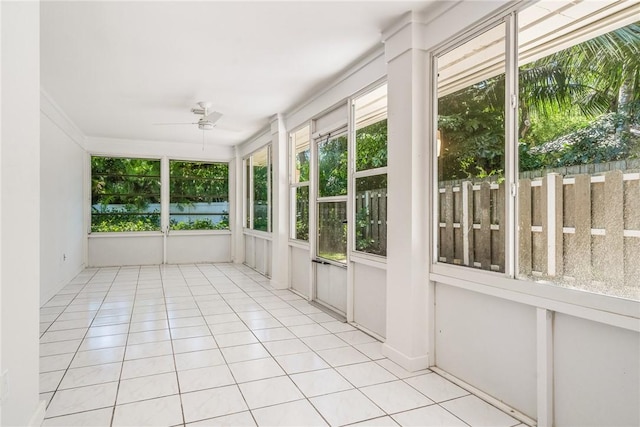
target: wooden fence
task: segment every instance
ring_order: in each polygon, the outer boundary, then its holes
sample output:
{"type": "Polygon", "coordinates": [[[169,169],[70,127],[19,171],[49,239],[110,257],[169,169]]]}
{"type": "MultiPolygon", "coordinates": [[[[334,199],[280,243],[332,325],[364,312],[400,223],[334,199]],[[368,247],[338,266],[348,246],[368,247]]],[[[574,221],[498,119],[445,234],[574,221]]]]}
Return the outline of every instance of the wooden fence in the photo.
{"type": "MultiPolygon", "coordinates": [[[[612,170],[601,174],[578,174],[569,178],[557,173],[550,173],[540,178],[520,178],[518,188],[518,230],[519,274],[528,277],[542,277],[554,281],[579,281],[583,283],[595,282],[608,285],[624,285],[640,291],[640,172],[612,170]]],[[[439,191],[439,257],[442,262],[472,266],[487,270],[504,271],[505,267],[505,206],[505,185],[494,182],[464,182],[442,182],[439,191]]]]}
{"type": "Polygon", "coordinates": [[[355,201],[356,223],[356,245],[361,246],[355,249],[386,256],[387,230],[387,189],[374,189],[376,190],[362,191],[357,192],[355,201]]]}

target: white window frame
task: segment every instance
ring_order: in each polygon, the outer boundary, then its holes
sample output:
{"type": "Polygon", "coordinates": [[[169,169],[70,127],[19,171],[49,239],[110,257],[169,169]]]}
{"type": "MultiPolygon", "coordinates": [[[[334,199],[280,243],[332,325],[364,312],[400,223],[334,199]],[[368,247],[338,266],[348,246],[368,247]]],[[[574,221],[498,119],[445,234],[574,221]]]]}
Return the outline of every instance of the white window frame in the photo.
{"type": "MultiPolygon", "coordinates": [[[[427,163],[432,171],[428,188],[431,205],[429,221],[431,225],[431,252],[429,280],[470,290],[591,320],[634,331],[640,332],[640,301],[624,299],[609,295],[592,293],[585,290],[568,288],[516,278],[518,253],[517,230],[517,189],[505,192],[506,225],[505,234],[505,273],[500,273],[438,262],[438,228],[437,157],[436,150],[431,150],[431,157],[427,163]]],[[[518,34],[517,13],[532,3],[520,2],[507,8],[475,26],[469,31],[438,46],[431,51],[430,88],[431,99],[430,144],[435,148],[437,143],[437,57],[452,50],[502,22],[506,22],[506,68],[505,87],[513,94],[518,94],[518,45],[517,38],[518,34]]],[[[517,127],[517,105],[511,106],[510,96],[505,96],[506,109],[505,114],[505,181],[512,184],[517,171],[518,155],[515,131],[517,127]]]]}
{"type": "MultiPolygon", "coordinates": [[[[289,170],[289,198],[290,220],[288,237],[290,242],[308,246],[310,239],[309,235],[306,240],[296,239],[296,193],[298,188],[307,187],[309,194],[309,205],[311,205],[312,198],[311,187],[311,175],[312,171],[311,164],[312,140],[311,135],[312,123],[309,121],[289,132],[288,142],[289,146],[288,148],[289,158],[288,164],[289,170]],[[308,149],[310,154],[309,159],[309,179],[306,181],[296,182],[294,176],[296,169],[296,148],[294,139],[294,135],[306,127],[309,134],[309,142],[308,149]]],[[[310,235],[311,229],[311,218],[309,217],[307,221],[308,232],[310,235]]],[[[309,216],[311,216],[310,206],[307,207],[309,216]]]]}
{"type": "Polygon", "coordinates": [[[249,180],[245,184],[243,189],[249,191],[249,201],[247,206],[246,191],[243,195],[243,229],[252,233],[271,233],[272,231],[272,187],[272,178],[271,174],[272,168],[272,145],[269,143],[255,150],[243,158],[243,181],[246,181],[246,168],[249,167],[249,180]],[[265,147],[267,152],[266,156],[267,172],[267,230],[255,230],[254,225],[254,182],[253,159],[254,155],[259,152],[265,150],[265,147]],[[249,218],[249,225],[247,228],[247,214],[249,218]]]}
{"type": "MultiPolygon", "coordinates": [[[[353,208],[350,210],[348,219],[352,225],[348,238],[350,242],[350,258],[352,259],[372,262],[375,267],[381,264],[386,265],[387,257],[356,250],[356,179],[387,174],[388,178],[388,166],[358,171],[356,168],[357,153],[356,148],[356,115],[355,113],[356,103],[358,99],[388,84],[386,78],[378,81],[361,91],[353,95],[349,101],[349,133],[348,137],[349,141],[349,177],[350,187],[353,191],[350,197],[353,208]]],[[[388,114],[388,101],[386,111],[388,114]]]]}

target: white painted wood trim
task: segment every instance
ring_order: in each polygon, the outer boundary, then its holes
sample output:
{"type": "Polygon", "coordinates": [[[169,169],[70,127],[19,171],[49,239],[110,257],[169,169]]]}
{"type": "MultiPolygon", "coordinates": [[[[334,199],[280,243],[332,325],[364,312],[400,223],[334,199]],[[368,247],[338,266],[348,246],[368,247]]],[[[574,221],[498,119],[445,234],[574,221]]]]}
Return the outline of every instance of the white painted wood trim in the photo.
{"type": "Polygon", "coordinates": [[[537,330],[537,415],[538,427],[553,427],[553,403],[554,399],[553,394],[553,312],[543,308],[536,308],[537,330]]]}

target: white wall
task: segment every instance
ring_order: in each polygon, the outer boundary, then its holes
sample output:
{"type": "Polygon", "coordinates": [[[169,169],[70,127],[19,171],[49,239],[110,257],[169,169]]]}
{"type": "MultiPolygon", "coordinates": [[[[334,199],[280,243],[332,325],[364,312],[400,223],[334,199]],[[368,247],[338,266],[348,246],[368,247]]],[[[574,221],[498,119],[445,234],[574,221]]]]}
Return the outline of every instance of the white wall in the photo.
{"type": "Polygon", "coordinates": [[[437,283],[435,294],[436,299],[435,330],[436,366],[484,391],[533,418],[536,418],[536,308],[437,283]]]}
{"type": "Polygon", "coordinates": [[[554,320],[554,361],[555,426],[559,427],[578,426],[640,426],[640,333],[557,313],[554,320]]]}
{"type": "Polygon", "coordinates": [[[40,235],[40,123],[39,2],[1,2],[0,62],[2,66],[0,83],[1,103],[1,188],[1,221],[0,226],[1,266],[0,286],[1,292],[0,315],[1,363],[0,370],[6,377],[8,387],[6,399],[2,403],[1,425],[40,425],[44,415],[44,405],[39,404],[39,352],[38,341],[39,337],[40,235]]]}
{"type": "Polygon", "coordinates": [[[40,133],[41,165],[40,183],[41,187],[40,224],[40,270],[41,276],[40,303],[44,304],[84,268],[84,242],[86,230],[84,215],[84,137],[44,93],[41,97],[40,133]]]}

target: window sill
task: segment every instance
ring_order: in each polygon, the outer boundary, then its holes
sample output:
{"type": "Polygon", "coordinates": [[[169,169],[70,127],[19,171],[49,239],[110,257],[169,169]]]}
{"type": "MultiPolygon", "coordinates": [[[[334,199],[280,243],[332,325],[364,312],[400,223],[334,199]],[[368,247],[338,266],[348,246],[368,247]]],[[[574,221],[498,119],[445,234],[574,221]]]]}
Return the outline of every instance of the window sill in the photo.
{"type": "Polygon", "coordinates": [[[264,239],[267,240],[272,240],[272,233],[264,231],[256,230],[255,230],[244,228],[243,230],[243,234],[264,239]]]}
{"type": "Polygon", "coordinates": [[[510,278],[501,273],[495,273],[444,264],[433,264],[428,278],[432,281],[473,291],[536,307],[543,308],[640,332],[640,301],[636,301],[592,293],[584,291],[530,281],[510,278]]]}
{"type": "Polygon", "coordinates": [[[174,236],[199,236],[222,235],[230,235],[233,233],[228,229],[226,230],[170,230],[168,234],[169,237],[174,236]]]}
{"type": "Polygon", "coordinates": [[[99,238],[111,238],[134,237],[162,237],[163,233],[160,231],[134,231],[130,232],[92,232],[87,234],[90,239],[99,238]]]}

